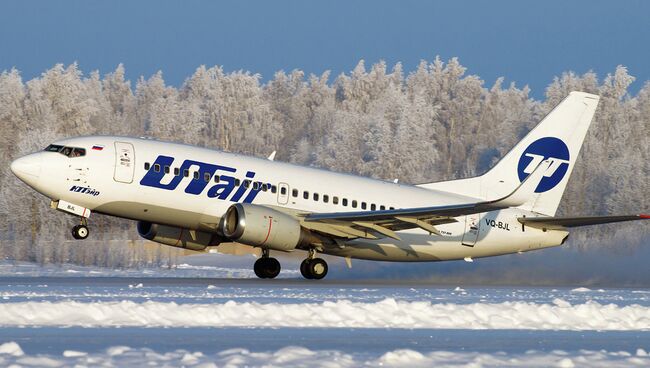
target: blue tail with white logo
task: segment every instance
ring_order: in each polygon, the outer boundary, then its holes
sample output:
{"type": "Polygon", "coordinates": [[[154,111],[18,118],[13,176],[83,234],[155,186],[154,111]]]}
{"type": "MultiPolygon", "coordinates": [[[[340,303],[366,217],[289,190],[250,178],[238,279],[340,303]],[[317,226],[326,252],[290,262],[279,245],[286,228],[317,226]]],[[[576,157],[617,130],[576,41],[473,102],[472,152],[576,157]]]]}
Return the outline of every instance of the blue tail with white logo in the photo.
{"type": "Polygon", "coordinates": [[[425,188],[440,190],[483,198],[497,198],[511,192],[515,188],[544,160],[549,160],[550,164],[533,195],[521,208],[553,217],[558,207],[598,104],[599,99],[597,95],[573,91],[557,106],[526,136],[489,171],[480,177],[419,185],[425,188]]]}

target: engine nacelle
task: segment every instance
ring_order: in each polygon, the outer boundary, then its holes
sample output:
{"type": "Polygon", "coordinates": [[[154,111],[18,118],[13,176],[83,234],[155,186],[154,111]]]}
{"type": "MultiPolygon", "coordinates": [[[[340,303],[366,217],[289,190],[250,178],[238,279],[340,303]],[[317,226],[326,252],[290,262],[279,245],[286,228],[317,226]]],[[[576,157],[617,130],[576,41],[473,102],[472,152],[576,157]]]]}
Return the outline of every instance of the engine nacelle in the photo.
{"type": "Polygon", "coordinates": [[[223,239],[219,235],[205,232],[185,229],[182,228],[139,221],[137,227],[139,235],[146,239],[166,245],[198,251],[202,251],[209,246],[216,246],[220,244],[223,239]]]}
{"type": "Polygon", "coordinates": [[[240,243],[253,246],[289,252],[294,250],[300,244],[309,240],[312,236],[302,228],[298,220],[288,214],[263,206],[245,203],[238,203],[232,205],[227,211],[224,217],[222,231],[226,237],[240,243]]]}

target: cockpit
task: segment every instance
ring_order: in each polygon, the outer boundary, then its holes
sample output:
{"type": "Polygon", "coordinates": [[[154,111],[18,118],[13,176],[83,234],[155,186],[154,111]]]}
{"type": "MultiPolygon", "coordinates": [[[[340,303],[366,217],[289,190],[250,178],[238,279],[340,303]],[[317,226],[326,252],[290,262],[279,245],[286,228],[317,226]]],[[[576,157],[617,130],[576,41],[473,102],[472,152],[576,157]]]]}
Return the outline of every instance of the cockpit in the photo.
{"type": "Polygon", "coordinates": [[[64,146],[60,145],[51,144],[46,147],[44,151],[51,152],[56,152],[72,158],[85,156],[87,150],[83,148],[64,146]]]}

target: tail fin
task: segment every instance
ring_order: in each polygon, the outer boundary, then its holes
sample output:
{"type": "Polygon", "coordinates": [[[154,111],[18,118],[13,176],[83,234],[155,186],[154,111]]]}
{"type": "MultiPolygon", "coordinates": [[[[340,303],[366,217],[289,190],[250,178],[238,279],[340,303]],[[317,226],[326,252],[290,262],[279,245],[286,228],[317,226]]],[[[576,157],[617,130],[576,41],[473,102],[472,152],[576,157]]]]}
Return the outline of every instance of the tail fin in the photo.
{"type": "Polygon", "coordinates": [[[493,198],[505,195],[513,190],[545,159],[549,160],[550,164],[537,188],[533,197],[520,207],[543,214],[553,216],[558,207],[579,153],[587,131],[595,112],[599,99],[597,95],[573,91],[557,106],[527,135],[489,171],[480,177],[436,183],[422,184],[421,187],[446,191],[483,198],[493,198]]]}

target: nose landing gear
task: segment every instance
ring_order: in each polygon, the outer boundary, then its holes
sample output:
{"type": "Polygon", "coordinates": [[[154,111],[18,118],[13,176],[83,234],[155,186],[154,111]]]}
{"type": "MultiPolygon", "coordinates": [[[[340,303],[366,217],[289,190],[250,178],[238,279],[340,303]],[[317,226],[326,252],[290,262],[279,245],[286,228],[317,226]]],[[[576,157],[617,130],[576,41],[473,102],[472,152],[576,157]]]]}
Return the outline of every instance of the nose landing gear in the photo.
{"type": "Polygon", "coordinates": [[[303,277],[307,279],[314,279],[319,280],[324,278],[327,274],[328,270],[328,266],[325,260],[319,258],[315,258],[317,252],[313,249],[310,249],[309,253],[309,257],[302,262],[300,266],[300,270],[303,277]]]}
{"type": "Polygon", "coordinates": [[[87,223],[86,218],[82,217],[81,224],[77,225],[72,228],[72,235],[75,239],[80,240],[86,239],[89,235],[89,230],[87,226],[87,223]]]}
{"type": "Polygon", "coordinates": [[[269,249],[263,249],[262,257],[256,260],[254,267],[254,271],[256,275],[260,278],[267,278],[272,279],[278,276],[281,270],[281,266],[279,262],[276,258],[269,257],[269,249]]]}

